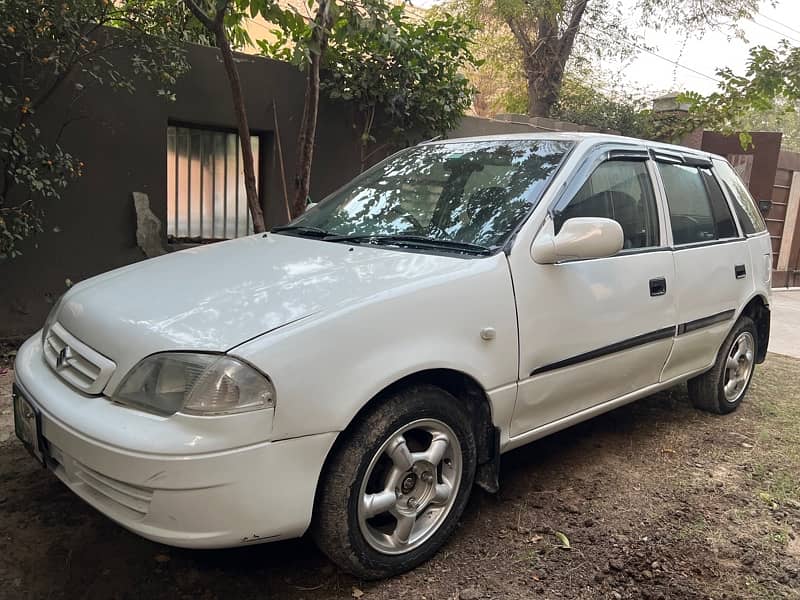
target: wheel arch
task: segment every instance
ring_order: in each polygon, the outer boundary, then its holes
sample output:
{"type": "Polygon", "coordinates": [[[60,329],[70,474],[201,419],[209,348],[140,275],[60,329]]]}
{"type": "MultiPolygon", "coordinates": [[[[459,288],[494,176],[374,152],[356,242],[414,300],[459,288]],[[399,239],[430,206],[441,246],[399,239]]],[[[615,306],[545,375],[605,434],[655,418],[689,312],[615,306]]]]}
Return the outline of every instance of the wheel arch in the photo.
{"type": "Polygon", "coordinates": [[[761,294],[757,294],[749,300],[742,310],[740,315],[747,316],[753,320],[756,326],[757,336],[757,344],[756,363],[763,363],[766,357],[769,339],[771,314],[767,298],[761,294]]]}
{"type": "Polygon", "coordinates": [[[412,385],[425,384],[433,385],[441,388],[463,402],[470,414],[477,447],[477,467],[475,483],[487,491],[494,493],[498,490],[500,432],[492,420],[492,409],[489,397],[482,385],[473,377],[462,371],[449,368],[430,368],[405,375],[389,384],[371,397],[350,420],[347,426],[339,433],[328,451],[318,478],[313,509],[316,513],[321,485],[332,458],[341,445],[346,441],[349,432],[359,420],[361,416],[394,392],[412,385]]]}

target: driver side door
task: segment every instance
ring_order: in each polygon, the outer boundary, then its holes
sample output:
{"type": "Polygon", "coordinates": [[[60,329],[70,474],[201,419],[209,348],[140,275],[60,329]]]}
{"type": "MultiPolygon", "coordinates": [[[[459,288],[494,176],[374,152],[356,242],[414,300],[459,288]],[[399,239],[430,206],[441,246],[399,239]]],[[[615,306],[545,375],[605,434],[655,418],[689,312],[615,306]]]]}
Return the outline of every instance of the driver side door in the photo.
{"type": "Polygon", "coordinates": [[[666,236],[664,211],[653,183],[653,165],[646,150],[642,149],[604,147],[590,154],[578,170],[573,181],[554,202],[539,235],[555,232],[571,217],[602,217],[617,220],[623,229],[624,248],[612,257],[573,260],[556,264],[536,264],[524,247],[510,256],[518,312],[520,357],[518,394],[511,426],[511,438],[550,424],[656,383],[672,347],[675,318],[675,274],[672,254],[666,236]]]}

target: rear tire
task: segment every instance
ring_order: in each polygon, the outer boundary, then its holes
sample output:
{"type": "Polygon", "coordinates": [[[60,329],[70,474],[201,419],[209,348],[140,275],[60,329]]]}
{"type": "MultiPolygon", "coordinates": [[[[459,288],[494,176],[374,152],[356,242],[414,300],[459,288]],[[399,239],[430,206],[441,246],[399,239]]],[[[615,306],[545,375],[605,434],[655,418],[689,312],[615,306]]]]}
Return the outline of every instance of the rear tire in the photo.
{"type": "Polygon", "coordinates": [[[721,346],[715,363],[711,370],[688,381],[689,397],[696,408],[718,414],[727,414],[736,410],[743,399],[750,384],[755,366],[755,358],[758,354],[758,337],[755,324],[748,316],[741,316],[721,346]]]}
{"type": "Polygon", "coordinates": [[[412,385],[388,396],[354,422],[334,449],[322,477],[311,532],[319,548],[335,563],[346,571],[363,579],[380,579],[410,570],[433,556],[455,529],[469,498],[476,468],[476,442],[469,415],[460,401],[435,385],[412,385]]]}

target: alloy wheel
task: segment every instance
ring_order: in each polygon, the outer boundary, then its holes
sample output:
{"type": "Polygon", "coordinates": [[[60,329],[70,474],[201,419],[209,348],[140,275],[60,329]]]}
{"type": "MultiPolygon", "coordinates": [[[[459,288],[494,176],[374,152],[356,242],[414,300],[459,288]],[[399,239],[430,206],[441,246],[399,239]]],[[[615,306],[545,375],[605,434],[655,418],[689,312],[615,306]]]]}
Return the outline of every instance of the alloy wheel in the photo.
{"type": "Polygon", "coordinates": [[[360,488],[358,510],[358,522],[361,533],[372,548],[384,554],[401,554],[419,547],[434,534],[445,520],[456,499],[463,469],[461,448],[457,436],[447,424],[435,419],[421,419],[399,428],[382,444],[370,462],[360,488]]]}
{"type": "Polygon", "coordinates": [[[723,374],[723,391],[727,402],[732,403],[737,402],[745,390],[753,369],[755,352],[755,341],[753,335],[748,331],[743,331],[736,339],[732,345],[727,358],[723,374]]]}

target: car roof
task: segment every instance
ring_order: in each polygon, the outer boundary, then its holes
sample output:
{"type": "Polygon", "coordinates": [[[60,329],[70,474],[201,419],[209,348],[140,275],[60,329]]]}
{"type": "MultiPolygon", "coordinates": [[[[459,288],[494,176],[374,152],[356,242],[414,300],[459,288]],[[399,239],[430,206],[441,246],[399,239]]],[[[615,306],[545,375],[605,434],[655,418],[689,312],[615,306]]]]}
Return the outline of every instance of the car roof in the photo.
{"type": "Polygon", "coordinates": [[[691,155],[717,159],[728,162],[726,158],[716,154],[688,147],[612,134],[577,132],[542,132],[540,133],[514,133],[432,140],[419,144],[423,145],[449,143],[530,140],[554,140],[569,141],[591,145],[606,143],[634,144],[651,148],[691,155]]]}

